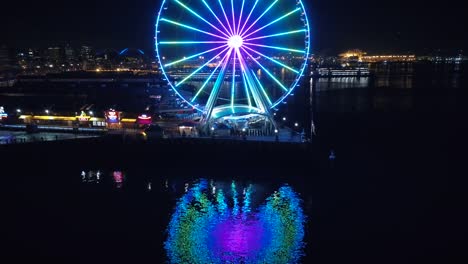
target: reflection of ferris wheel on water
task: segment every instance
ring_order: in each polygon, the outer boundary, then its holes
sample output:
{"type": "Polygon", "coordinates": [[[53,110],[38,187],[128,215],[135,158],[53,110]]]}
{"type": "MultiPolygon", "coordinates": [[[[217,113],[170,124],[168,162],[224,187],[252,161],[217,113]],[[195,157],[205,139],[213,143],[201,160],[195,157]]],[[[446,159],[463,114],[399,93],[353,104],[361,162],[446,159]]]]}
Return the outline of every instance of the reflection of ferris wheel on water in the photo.
{"type": "Polygon", "coordinates": [[[282,102],[298,85],[306,66],[309,53],[309,26],[302,1],[296,0],[163,0],[156,23],[156,50],[161,69],[171,88],[190,105],[204,114],[205,121],[212,120],[222,117],[255,114],[269,116],[269,111],[282,102]]]}

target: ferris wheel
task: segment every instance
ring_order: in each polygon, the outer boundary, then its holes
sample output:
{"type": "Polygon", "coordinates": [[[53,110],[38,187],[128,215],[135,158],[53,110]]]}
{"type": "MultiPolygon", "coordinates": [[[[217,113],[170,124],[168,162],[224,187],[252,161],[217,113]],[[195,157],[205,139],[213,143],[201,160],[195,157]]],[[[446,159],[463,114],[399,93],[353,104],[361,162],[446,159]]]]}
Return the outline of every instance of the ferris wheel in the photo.
{"type": "Polygon", "coordinates": [[[215,119],[220,117],[253,114],[267,115],[289,96],[297,86],[306,68],[310,46],[310,36],[308,20],[302,0],[163,0],[156,22],[156,52],[160,68],[169,85],[188,105],[202,112],[205,120],[215,119]]]}

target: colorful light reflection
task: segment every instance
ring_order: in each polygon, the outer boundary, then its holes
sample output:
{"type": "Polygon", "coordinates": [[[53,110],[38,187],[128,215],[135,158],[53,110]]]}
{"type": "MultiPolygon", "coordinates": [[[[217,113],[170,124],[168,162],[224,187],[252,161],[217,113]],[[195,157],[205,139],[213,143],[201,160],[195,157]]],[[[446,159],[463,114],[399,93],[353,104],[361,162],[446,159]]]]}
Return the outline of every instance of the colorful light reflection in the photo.
{"type": "Polygon", "coordinates": [[[167,230],[167,238],[165,246],[170,263],[297,263],[303,254],[303,242],[305,217],[302,210],[300,199],[291,187],[286,185],[281,187],[266,199],[264,203],[255,209],[250,208],[252,196],[254,189],[252,185],[244,188],[241,196],[237,191],[238,187],[235,182],[225,187],[232,190],[223,191],[222,185],[216,188],[216,193],[212,193],[212,186],[208,187],[207,181],[202,179],[194,184],[177,203],[167,230]]]}
{"type": "Polygon", "coordinates": [[[4,110],[4,107],[2,106],[0,106],[0,120],[5,119],[9,116],[8,115],[4,110]]]}

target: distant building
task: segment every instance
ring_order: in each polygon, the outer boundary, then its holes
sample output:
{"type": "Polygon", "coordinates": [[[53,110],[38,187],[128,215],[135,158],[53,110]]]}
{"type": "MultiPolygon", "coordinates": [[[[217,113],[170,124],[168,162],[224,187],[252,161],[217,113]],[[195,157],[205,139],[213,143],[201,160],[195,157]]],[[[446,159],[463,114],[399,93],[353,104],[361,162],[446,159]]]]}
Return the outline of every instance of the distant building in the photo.
{"type": "Polygon", "coordinates": [[[393,54],[371,55],[367,55],[367,53],[361,50],[356,49],[350,50],[343,53],[339,55],[341,61],[346,63],[351,62],[375,63],[384,62],[412,62],[416,61],[416,56],[412,54],[405,55],[403,54],[393,54]]]}
{"type": "Polygon", "coordinates": [[[362,60],[363,56],[367,54],[367,53],[361,50],[357,49],[353,49],[340,54],[339,55],[341,61],[344,62],[362,62],[362,60]]]}
{"type": "MultiPolygon", "coordinates": [[[[134,69],[143,69],[150,68],[150,64],[148,59],[145,53],[140,49],[136,49],[126,48],[119,52],[118,61],[119,59],[119,64],[121,68],[134,69]]],[[[193,60],[196,62],[194,63],[199,63],[201,58],[197,58],[193,60]]],[[[190,62],[186,62],[186,64],[188,63],[190,62]]]]}
{"type": "Polygon", "coordinates": [[[82,46],[80,50],[80,59],[83,61],[90,61],[94,60],[95,54],[94,49],[92,47],[88,46],[82,46]]]}
{"type": "Polygon", "coordinates": [[[117,63],[118,52],[116,50],[112,49],[105,49],[105,50],[98,52],[96,52],[95,59],[95,63],[97,68],[101,69],[112,70],[117,63]]]}
{"type": "Polygon", "coordinates": [[[39,51],[35,49],[29,48],[27,52],[27,55],[25,55],[29,58],[28,59],[32,60],[37,57],[39,57],[39,51]]]}
{"type": "Polygon", "coordinates": [[[362,62],[370,63],[387,62],[415,62],[416,60],[416,56],[414,55],[407,55],[391,54],[389,55],[378,55],[362,56],[362,62]]]}
{"type": "Polygon", "coordinates": [[[468,57],[461,54],[456,55],[449,56],[449,55],[444,56],[438,55],[428,55],[418,56],[417,59],[419,61],[425,62],[444,63],[460,63],[468,61],[468,57]]]}
{"type": "Polygon", "coordinates": [[[76,60],[76,53],[75,51],[71,46],[67,45],[64,50],[65,56],[66,61],[68,62],[72,62],[76,60]]]}
{"type": "Polygon", "coordinates": [[[47,58],[49,62],[54,63],[60,63],[64,61],[65,55],[64,50],[62,47],[58,47],[49,47],[47,51],[47,58]]]}
{"type": "Polygon", "coordinates": [[[5,46],[0,46],[0,71],[7,70],[12,68],[14,63],[13,62],[13,54],[11,49],[4,45],[5,46]]]}
{"type": "Polygon", "coordinates": [[[82,68],[83,70],[87,70],[94,69],[95,67],[95,52],[93,48],[89,46],[82,46],[80,50],[80,60],[82,64],[82,68]]]}

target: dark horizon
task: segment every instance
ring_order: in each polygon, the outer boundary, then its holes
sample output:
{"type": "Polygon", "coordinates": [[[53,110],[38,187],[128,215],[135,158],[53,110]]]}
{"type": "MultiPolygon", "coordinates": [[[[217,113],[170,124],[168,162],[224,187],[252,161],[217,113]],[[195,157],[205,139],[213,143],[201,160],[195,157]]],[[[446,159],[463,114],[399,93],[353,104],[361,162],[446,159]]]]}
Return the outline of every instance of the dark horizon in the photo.
{"type": "MultiPolygon", "coordinates": [[[[393,52],[404,52],[425,53],[439,49],[452,52],[468,49],[468,40],[463,28],[468,22],[463,10],[461,0],[448,0],[442,5],[419,0],[405,1],[401,0],[387,1],[379,1],[363,0],[359,1],[319,0],[315,1],[305,0],[305,4],[311,24],[312,52],[330,55],[354,48],[361,49],[370,53],[393,52]]],[[[86,0],[73,3],[54,0],[45,0],[40,2],[34,1],[10,2],[0,18],[0,23],[6,26],[1,38],[0,43],[15,48],[43,47],[68,44],[75,46],[86,44],[99,48],[140,48],[148,52],[153,51],[154,39],[154,23],[161,0],[143,0],[136,5],[129,1],[117,1],[104,0],[97,2],[86,0]]]]}

